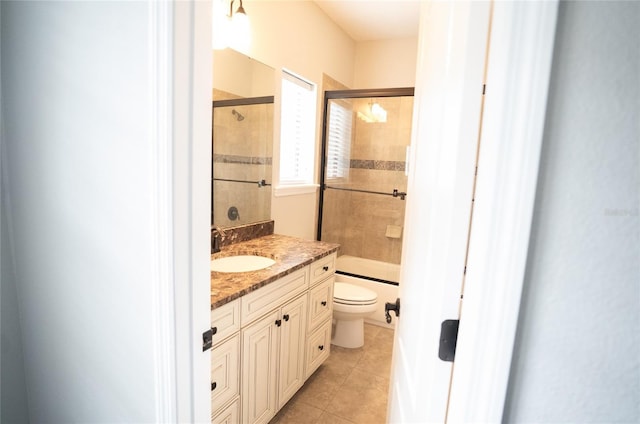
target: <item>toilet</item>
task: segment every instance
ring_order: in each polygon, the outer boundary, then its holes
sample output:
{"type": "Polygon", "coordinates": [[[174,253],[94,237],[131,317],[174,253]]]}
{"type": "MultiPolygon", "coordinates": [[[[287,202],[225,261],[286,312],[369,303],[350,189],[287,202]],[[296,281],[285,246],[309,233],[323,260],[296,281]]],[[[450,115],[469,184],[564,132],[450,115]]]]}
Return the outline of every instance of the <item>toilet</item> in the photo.
{"type": "Polygon", "coordinates": [[[347,283],[335,282],[334,286],[333,303],[333,317],[335,321],[335,328],[331,343],[337,346],[348,348],[358,348],[364,345],[364,319],[372,314],[376,311],[377,303],[377,294],[373,291],[362,287],[347,283]]]}

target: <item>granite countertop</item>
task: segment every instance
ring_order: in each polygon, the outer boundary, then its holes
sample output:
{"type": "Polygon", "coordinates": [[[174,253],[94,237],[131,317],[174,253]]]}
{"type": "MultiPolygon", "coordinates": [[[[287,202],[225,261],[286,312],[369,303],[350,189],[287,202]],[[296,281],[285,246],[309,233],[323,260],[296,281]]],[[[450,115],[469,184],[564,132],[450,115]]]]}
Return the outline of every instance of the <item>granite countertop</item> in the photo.
{"type": "Polygon", "coordinates": [[[272,258],[277,262],[267,268],[255,271],[238,273],[227,273],[211,271],[211,309],[214,309],[306,266],[313,262],[338,250],[339,244],[306,240],[288,236],[273,234],[224,247],[220,252],[211,255],[211,260],[219,258],[238,255],[258,255],[272,258]]]}

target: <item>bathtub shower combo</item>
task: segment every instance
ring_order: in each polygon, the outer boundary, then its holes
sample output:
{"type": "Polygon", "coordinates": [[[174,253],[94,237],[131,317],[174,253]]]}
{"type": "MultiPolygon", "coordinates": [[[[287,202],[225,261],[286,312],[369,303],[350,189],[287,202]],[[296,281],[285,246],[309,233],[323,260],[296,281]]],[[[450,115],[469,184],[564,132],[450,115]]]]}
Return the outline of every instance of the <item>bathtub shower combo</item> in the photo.
{"type": "Polygon", "coordinates": [[[336,266],[336,283],[334,287],[334,316],[336,323],[333,344],[346,347],[358,347],[362,341],[362,320],[389,327],[396,323],[386,324],[384,306],[386,302],[396,302],[398,291],[407,181],[406,164],[410,141],[413,105],[413,88],[325,91],[321,183],[317,240],[339,243],[341,247],[336,266]]]}

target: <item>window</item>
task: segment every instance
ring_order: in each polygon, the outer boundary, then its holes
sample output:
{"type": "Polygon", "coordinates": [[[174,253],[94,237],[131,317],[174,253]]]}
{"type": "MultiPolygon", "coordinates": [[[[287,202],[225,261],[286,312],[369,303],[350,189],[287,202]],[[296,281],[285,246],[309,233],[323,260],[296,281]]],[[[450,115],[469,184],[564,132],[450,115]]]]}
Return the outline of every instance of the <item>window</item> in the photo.
{"type": "Polygon", "coordinates": [[[352,111],[347,107],[339,105],[334,101],[329,102],[329,125],[327,137],[327,152],[326,179],[345,179],[349,177],[350,159],[350,151],[352,135],[352,111]]]}
{"type": "Polygon", "coordinates": [[[279,184],[283,186],[304,185],[309,185],[313,183],[315,140],[316,100],[316,85],[305,80],[283,69],[281,99],[281,129],[280,152],[280,175],[279,184]]]}

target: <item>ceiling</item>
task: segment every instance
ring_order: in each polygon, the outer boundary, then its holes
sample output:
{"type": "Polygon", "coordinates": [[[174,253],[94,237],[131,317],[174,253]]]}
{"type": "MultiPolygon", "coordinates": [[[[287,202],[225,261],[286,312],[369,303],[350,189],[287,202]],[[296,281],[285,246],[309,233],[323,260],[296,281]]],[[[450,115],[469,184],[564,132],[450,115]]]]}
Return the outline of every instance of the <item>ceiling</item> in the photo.
{"type": "Polygon", "coordinates": [[[356,41],[368,41],[418,37],[420,0],[315,0],[316,4],[339,26],[356,41]]]}

